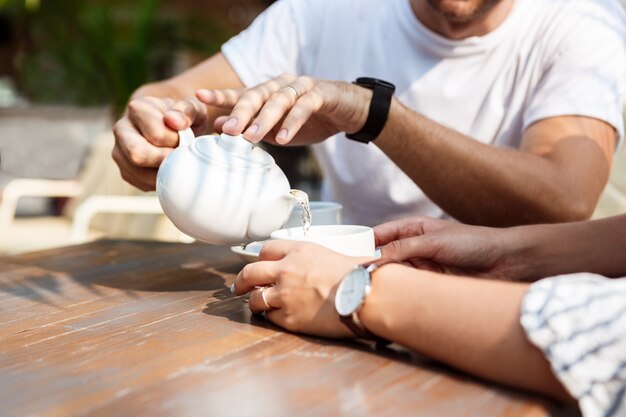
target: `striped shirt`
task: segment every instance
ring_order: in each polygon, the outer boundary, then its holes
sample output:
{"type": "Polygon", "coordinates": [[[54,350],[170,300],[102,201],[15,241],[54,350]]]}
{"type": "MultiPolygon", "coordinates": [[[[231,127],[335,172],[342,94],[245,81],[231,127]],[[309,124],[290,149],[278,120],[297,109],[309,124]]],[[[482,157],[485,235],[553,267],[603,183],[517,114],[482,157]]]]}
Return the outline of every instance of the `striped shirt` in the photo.
{"type": "Polygon", "coordinates": [[[611,417],[626,416],[626,278],[610,279],[588,273],[581,273],[546,279],[532,284],[522,303],[521,322],[531,342],[544,352],[550,363],[555,374],[572,396],[578,400],[583,417],[611,417]]]}

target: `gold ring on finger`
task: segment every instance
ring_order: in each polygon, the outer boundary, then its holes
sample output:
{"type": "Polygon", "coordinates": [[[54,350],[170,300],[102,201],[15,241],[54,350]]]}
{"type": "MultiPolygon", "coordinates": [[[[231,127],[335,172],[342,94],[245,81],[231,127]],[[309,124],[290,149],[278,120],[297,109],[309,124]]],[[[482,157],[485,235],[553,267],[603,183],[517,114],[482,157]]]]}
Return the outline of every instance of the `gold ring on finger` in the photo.
{"type": "Polygon", "coordinates": [[[267,289],[272,286],[261,286],[259,289],[260,294],[263,302],[267,308],[268,309],[272,309],[266,298],[265,291],[267,289]]]}
{"type": "Polygon", "coordinates": [[[296,100],[299,98],[299,93],[296,88],[291,85],[286,85],[282,87],[288,90],[294,95],[296,100]]]}

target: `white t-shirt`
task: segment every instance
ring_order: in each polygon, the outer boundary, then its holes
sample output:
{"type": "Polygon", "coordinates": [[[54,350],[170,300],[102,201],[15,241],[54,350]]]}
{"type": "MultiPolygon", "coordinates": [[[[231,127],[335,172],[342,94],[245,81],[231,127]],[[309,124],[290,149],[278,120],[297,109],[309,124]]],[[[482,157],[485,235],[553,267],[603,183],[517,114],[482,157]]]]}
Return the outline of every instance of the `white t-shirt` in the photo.
{"type": "MultiPolygon", "coordinates": [[[[517,0],[511,13],[501,25],[485,36],[456,40],[447,39],[427,29],[415,16],[408,0],[280,0],[264,12],[249,28],[226,43],[221,50],[246,86],[252,86],[285,72],[325,79],[351,81],[360,76],[381,78],[396,84],[398,99],[412,109],[431,119],[484,143],[502,147],[519,147],[524,129],[540,119],[561,115],[583,115],[601,119],[614,126],[622,137],[621,97],[626,79],[626,19],[623,8],[613,0],[517,0]]],[[[441,217],[445,215],[375,144],[364,145],[347,139],[341,133],[313,147],[324,173],[323,198],[343,203],[345,223],[372,225],[391,219],[419,214],[441,217]]]]}

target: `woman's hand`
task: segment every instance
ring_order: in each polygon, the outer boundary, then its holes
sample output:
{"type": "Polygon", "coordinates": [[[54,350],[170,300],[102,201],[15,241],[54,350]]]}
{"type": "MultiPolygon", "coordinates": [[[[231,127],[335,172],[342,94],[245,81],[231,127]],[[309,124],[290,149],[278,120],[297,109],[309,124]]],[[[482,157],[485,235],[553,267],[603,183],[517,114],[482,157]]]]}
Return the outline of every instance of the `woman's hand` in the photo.
{"type": "Polygon", "coordinates": [[[285,241],[267,241],[263,246],[260,256],[260,261],[246,265],[236,278],[234,284],[234,291],[238,296],[250,292],[249,307],[253,313],[265,312],[268,319],[274,323],[290,331],[332,338],[343,338],[354,337],[353,333],[340,320],[334,305],[334,298],[337,286],[341,280],[353,267],[369,259],[348,257],[312,243],[285,241]],[[260,287],[265,287],[262,295],[260,287]]]}
{"type": "Polygon", "coordinates": [[[514,229],[501,229],[464,225],[459,223],[419,216],[385,223],[374,228],[377,246],[382,246],[382,256],[396,260],[422,269],[466,275],[514,279],[519,279],[520,269],[515,267],[514,252],[510,237],[514,229]]]}
{"type": "Polygon", "coordinates": [[[319,142],[341,131],[351,133],[360,130],[366,121],[372,94],[370,90],[345,82],[319,80],[304,76],[283,75],[252,88],[245,90],[228,89],[224,90],[197,90],[196,97],[206,105],[232,109],[230,115],[219,117],[215,122],[215,129],[231,135],[243,134],[246,139],[254,143],[264,140],[281,144],[299,144],[319,142]]]}

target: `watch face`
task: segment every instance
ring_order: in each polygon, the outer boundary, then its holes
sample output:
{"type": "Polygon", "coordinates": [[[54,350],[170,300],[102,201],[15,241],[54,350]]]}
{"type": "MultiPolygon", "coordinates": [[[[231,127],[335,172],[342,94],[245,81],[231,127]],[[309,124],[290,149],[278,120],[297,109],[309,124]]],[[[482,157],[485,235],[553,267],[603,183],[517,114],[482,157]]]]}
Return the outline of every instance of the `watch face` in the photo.
{"type": "Polygon", "coordinates": [[[343,279],[338,288],[335,300],[335,306],[338,313],[342,316],[349,316],[359,308],[364,297],[370,282],[369,272],[367,272],[365,268],[359,267],[353,270],[343,279]]]}

